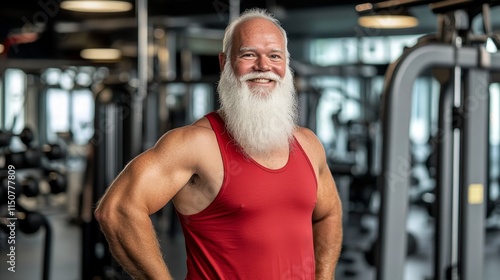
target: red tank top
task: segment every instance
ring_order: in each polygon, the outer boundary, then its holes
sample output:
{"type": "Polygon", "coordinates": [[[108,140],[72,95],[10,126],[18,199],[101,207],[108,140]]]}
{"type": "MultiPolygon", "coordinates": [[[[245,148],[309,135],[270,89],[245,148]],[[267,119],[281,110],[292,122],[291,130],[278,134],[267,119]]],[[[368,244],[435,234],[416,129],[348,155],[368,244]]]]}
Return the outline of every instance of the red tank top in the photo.
{"type": "Polygon", "coordinates": [[[296,140],[292,143],[288,161],[285,166],[279,169],[269,169],[242,154],[226,130],[222,119],[217,113],[211,112],[207,117],[216,135],[224,166],[224,179],[218,195],[210,205],[200,212],[192,215],[179,215],[185,239],[187,258],[187,279],[229,279],[269,280],[280,279],[291,280],[295,279],[306,280],[315,278],[315,269],[312,224],[312,214],[316,201],[316,190],[317,184],[314,171],[304,151],[296,140]]]}

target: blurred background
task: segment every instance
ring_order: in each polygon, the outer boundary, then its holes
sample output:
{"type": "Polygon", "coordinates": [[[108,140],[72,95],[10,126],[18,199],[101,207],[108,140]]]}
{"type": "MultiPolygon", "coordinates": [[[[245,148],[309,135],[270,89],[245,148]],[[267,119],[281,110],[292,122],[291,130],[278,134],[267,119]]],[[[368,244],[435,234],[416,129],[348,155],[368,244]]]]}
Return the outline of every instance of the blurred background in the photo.
{"type": "MultiPolygon", "coordinates": [[[[500,21],[498,1],[328,1],[162,0],[109,1],[18,0],[2,2],[0,17],[0,225],[0,279],[129,279],[109,254],[106,243],[92,215],[96,202],[112,180],[130,159],[152,146],[160,136],[171,129],[191,123],[219,106],[215,88],[219,75],[218,54],[221,50],[224,29],[230,20],[248,8],[265,8],[278,18],[287,32],[300,108],[300,124],[313,130],[324,145],[332,173],[336,180],[344,207],[345,241],[336,279],[380,279],[388,265],[382,263],[392,252],[390,247],[382,260],[377,250],[380,224],[384,219],[380,214],[385,197],[381,176],[389,147],[384,146],[384,116],[398,118],[384,100],[398,90],[389,87],[397,61],[417,46],[430,40],[453,49],[470,48],[473,55],[455,53],[460,58],[445,67],[452,70],[438,75],[431,65],[411,80],[402,80],[411,85],[411,91],[396,93],[409,96],[407,132],[400,138],[408,144],[408,155],[403,156],[405,167],[403,201],[404,222],[397,221],[408,235],[401,239],[407,246],[402,268],[404,279],[466,279],[470,269],[487,279],[496,279],[500,273],[500,185],[500,86],[497,71],[500,21]],[[480,202],[467,209],[458,199],[465,190],[443,194],[455,199],[450,210],[451,232],[437,238],[437,223],[440,174],[439,148],[444,149],[439,122],[442,115],[440,107],[444,81],[457,73],[457,69],[468,68],[454,77],[457,82],[468,77],[467,69],[476,67],[485,70],[474,76],[477,81],[488,81],[483,99],[473,100],[486,106],[483,134],[473,146],[487,147],[479,152],[460,150],[454,160],[466,154],[485,154],[476,162],[466,156],[461,171],[465,173],[471,165],[481,166],[480,202]],[[437,276],[438,241],[449,237],[450,241],[448,276],[437,276]],[[474,227],[461,217],[480,204],[480,232],[479,244],[468,243],[474,227]],[[474,264],[465,263],[466,246],[480,247],[480,256],[474,264]],[[12,266],[11,239],[15,241],[15,272],[9,271],[12,266]],[[365,21],[376,15],[388,15],[390,19],[376,19],[374,24],[365,21]],[[402,26],[390,25],[400,17],[408,21],[402,26]],[[15,230],[11,227],[9,218],[16,218],[15,230]],[[15,209],[8,201],[15,201],[15,209]]],[[[152,217],[168,264],[177,280],[185,277],[185,256],[183,240],[172,206],[168,205],[152,217]]],[[[425,56],[429,61],[443,59],[437,47],[435,53],[425,56]]],[[[465,136],[460,141],[464,147],[469,139],[465,136]]],[[[454,185],[466,184],[466,177],[454,185]]],[[[457,113],[462,121],[468,117],[457,113]]],[[[390,243],[385,237],[383,247],[390,243]]]]}

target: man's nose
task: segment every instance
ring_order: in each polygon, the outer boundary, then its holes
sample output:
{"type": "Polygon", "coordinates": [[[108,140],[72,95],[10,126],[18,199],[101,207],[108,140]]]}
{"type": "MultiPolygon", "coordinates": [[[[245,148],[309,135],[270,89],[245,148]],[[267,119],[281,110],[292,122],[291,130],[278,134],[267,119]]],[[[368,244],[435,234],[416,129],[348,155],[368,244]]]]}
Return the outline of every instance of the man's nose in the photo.
{"type": "Polygon", "coordinates": [[[269,61],[267,57],[259,57],[256,61],[255,65],[254,66],[254,70],[257,71],[270,71],[269,61]]]}

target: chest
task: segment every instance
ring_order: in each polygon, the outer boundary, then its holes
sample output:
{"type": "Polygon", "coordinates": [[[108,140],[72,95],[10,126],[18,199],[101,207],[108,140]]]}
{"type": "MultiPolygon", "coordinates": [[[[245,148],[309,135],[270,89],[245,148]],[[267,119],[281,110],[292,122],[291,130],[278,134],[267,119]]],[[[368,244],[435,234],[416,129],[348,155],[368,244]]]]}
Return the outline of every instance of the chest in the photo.
{"type": "Polygon", "coordinates": [[[265,213],[269,216],[269,211],[274,212],[279,217],[287,213],[310,213],[314,207],[316,200],[316,180],[314,172],[304,155],[300,154],[291,154],[289,159],[283,167],[276,169],[272,169],[262,165],[251,158],[243,159],[239,158],[225,161],[225,167],[224,180],[212,207],[217,209],[216,213],[231,213],[231,215],[239,215],[243,218],[247,216],[258,215],[265,213]]]}

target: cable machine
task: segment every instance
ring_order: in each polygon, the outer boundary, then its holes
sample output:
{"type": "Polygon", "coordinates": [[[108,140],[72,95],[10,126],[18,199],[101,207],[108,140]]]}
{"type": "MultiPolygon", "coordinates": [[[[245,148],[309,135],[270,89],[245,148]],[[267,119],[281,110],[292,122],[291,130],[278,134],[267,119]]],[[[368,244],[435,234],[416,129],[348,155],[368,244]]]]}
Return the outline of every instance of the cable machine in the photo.
{"type": "Polygon", "coordinates": [[[436,36],[425,36],[413,47],[406,50],[398,60],[389,66],[385,80],[382,105],[383,137],[382,170],[379,183],[381,199],[379,221],[379,235],[380,249],[377,253],[380,261],[377,271],[377,279],[403,279],[407,237],[405,226],[409,203],[408,198],[411,174],[409,132],[412,87],[418,75],[426,69],[432,68],[441,86],[439,110],[438,149],[438,165],[436,193],[437,208],[435,242],[434,279],[461,279],[468,280],[483,279],[483,267],[485,236],[486,197],[488,178],[488,144],[489,86],[492,72],[500,71],[500,54],[487,52],[485,48],[486,41],[490,39],[500,48],[499,37],[491,32],[489,12],[491,6],[497,5],[500,1],[478,1],[451,0],[447,1],[386,1],[385,4],[403,6],[420,5],[426,2],[439,19],[439,30],[436,36]],[[478,15],[483,17],[485,35],[474,34],[471,27],[472,19],[478,15]]]}

